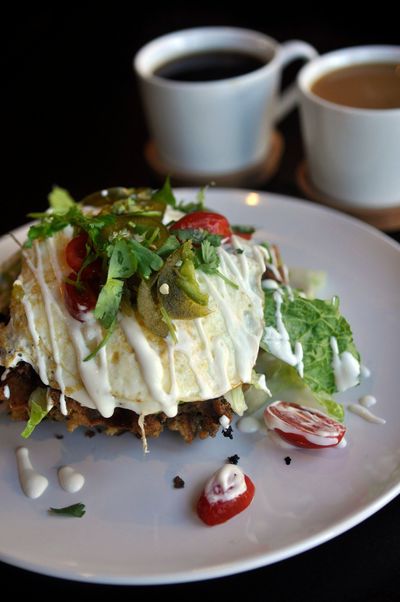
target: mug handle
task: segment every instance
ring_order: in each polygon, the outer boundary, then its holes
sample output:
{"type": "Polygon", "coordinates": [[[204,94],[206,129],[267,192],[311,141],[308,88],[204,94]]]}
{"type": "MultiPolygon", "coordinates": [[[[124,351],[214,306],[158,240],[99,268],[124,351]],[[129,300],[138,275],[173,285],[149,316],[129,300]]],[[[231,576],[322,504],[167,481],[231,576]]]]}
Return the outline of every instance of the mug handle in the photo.
{"type": "MultiPolygon", "coordinates": [[[[294,60],[301,59],[311,60],[317,56],[318,56],[318,52],[309,44],[305,42],[296,40],[285,42],[281,46],[280,66],[282,70],[286,65],[294,60]]],[[[283,92],[278,100],[274,116],[274,122],[277,123],[283,119],[295,106],[297,104],[298,96],[298,92],[296,83],[293,83],[283,92]]]]}

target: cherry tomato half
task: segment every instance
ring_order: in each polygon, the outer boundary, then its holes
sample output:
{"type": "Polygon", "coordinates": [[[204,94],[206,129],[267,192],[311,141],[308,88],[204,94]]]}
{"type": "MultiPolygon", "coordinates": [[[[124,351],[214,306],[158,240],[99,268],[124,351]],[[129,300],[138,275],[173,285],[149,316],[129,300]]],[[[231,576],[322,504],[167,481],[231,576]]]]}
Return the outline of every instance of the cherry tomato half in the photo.
{"type": "Polygon", "coordinates": [[[207,525],[212,526],[223,523],[227,521],[247,508],[253,499],[255,492],[255,487],[250,478],[244,474],[247,490],[235,498],[227,501],[218,501],[214,503],[210,503],[204,492],[202,494],[199,499],[197,506],[197,512],[200,519],[207,525]]]}
{"type": "MultiPolygon", "coordinates": [[[[65,304],[71,316],[77,320],[83,322],[85,313],[93,309],[96,305],[99,292],[99,286],[92,282],[88,281],[81,281],[79,287],[74,286],[68,282],[64,282],[64,298],[65,304]]],[[[76,281],[76,274],[72,271],[68,277],[69,280],[76,281]]]]}
{"type": "Polygon", "coordinates": [[[65,250],[66,256],[66,260],[68,264],[75,272],[79,272],[80,269],[87,255],[87,246],[88,236],[86,232],[84,232],[73,238],[67,245],[65,250]]]}
{"type": "Polygon", "coordinates": [[[173,224],[170,228],[170,230],[183,229],[202,229],[214,234],[220,235],[225,238],[229,238],[232,234],[232,232],[228,221],[224,216],[217,213],[201,211],[197,211],[186,215],[173,224]]]}
{"type": "Polygon", "coordinates": [[[333,447],[338,445],[345,435],[346,429],[344,425],[321,412],[312,408],[308,408],[295,403],[291,403],[283,401],[277,401],[266,407],[264,411],[264,419],[267,426],[270,430],[274,430],[282,439],[298,447],[309,448],[319,448],[333,447]]]}

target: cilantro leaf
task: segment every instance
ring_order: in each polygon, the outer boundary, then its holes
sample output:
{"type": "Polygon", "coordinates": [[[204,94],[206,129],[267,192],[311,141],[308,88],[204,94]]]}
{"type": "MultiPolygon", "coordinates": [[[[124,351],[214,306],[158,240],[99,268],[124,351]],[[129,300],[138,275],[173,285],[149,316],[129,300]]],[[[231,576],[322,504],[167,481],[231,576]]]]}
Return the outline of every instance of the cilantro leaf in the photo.
{"type": "Polygon", "coordinates": [[[39,239],[44,239],[49,237],[65,228],[69,224],[69,220],[64,216],[57,216],[57,219],[45,219],[37,224],[32,225],[29,229],[26,242],[24,243],[24,247],[29,248],[31,247],[34,240],[39,239]]]}
{"type": "Polygon", "coordinates": [[[110,327],[106,330],[106,334],[105,335],[101,341],[93,350],[90,354],[83,359],[84,363],[85,362],[89,361],[95,357],[100,350],[101,349],[107,344],[110,338],[113,333],[117,320],[115,318],[114,320],[110,327]]]}
{"type": "Polygon", "coordinates": [[[176,207],[178,210],[188,214],[197,211],[207,211],[207,208],[205,206],[205,197],[208,186],[203,186],[198,192],[196,196],[196,202],[190,202],[180,201],[176,207]]]}
{"type": "Polygon", "coordinates": [[[175,229],[174,232],[180,241],[184,242],[188,240],[192,241],[193,245],[200,245],[204,240],[208,240],[211,245],[215,247],[220,246],[223,237],[219,235],[215,234],[210,234],[207,230],[201,229],[185,228],[187,229],[175,229]]]}
{"type": "Polygon", "coordinates": [[[220,262],[215,246],[214,247],[208,238],[201,243],[200,249],[197,250],[196,257],[196,268],[199,269],[205,273],[211,275],[217,275],[233,288],[238,289],[238,285],[229,279],[221,272],[218,269],[220,262]]]}
{"type": "Polygon", "coordinates": [[[147,279],[150,277],[152,270],[156,271],[160,270],[163,265],[163,259],[156,253],[147,248],[135,240],[131,239],[126,241],[131,251],[135,256],[137,261],[137,270],[141,277],[147,279]]]}
{"type": "Polygon", "coordinates": [[[153,194],[152,200],[154,201],[161,202],[167,205],[174,207],[176,206],[176,200],[171,188],[170,179],[168,175],[165,181],[163,187],[153,194]]]}
{"type": "Polygon", "coordinates": [[[24,246],[30,248],[35,239],[44,239],[49,238],[69,225],[80,228],[87,232],[97,249],[101,251],[107,242],[102,233],[103,229],[107,226],[111,226],[116,221],[116,216],[112,214],[106,214],[95,216],[84,214],[78,205],[74,203],[67,212],[63,213],[52,212],[39,214],[28,214],[29,217],[40,218],[39,223],[32,225],[29,230],[27,240],[24,246]]]}
{"type": "Polygon", "coordinates": [[[164,257],[169,255],[177,249],[180,245],[180,244],[178,240],[175,235],[170,235],[165,241],[160,248],[156,251],[159,256],[164,257]]]}
{"type": "Polygon", "coordinates": [[[117,315],[121,301],[124,284],[124,281],[116,278],[108,278],[101,290],[94,310],[94,315],[105,329],[110,329],[117,315]]]}
{"type": "Polygon", "coordinates": [[[218,267],[220,263],[215,247],[211,245],[210,241],[206,239],[201,244],[201,262],[199,266],[202,270],[208,273],[213,273],[218,267]]]}
{"type": "Polygon", "coordinates": [[[79,518],[83,517],[86,511],[86,506],[82,503],[77,503],[72,505],[60,508],[56,508],[50,507],[48,512],[55,514],[67,516],[79,518]]]}
{"type": "Polygon", "coordinates": [[[29,418],[24,429],[21,434],[22,437],[26,439],[30,436],[35,428],[45,417],[48,413],[50,408],[48,406],[46,393],[46,389],[42,387],[37,387],[31,394],[28,401],[29,409],[29,418]]]}
{"type": "Polygon", "coordinates": [[[131,252],[131,249],[128,243],[125,239],[117,239],[110,247],[111,253],[107,277],[112,279],[119,278],[123,279],[131,277],[136,271],[138,263],[135,254],[131,252]]]}

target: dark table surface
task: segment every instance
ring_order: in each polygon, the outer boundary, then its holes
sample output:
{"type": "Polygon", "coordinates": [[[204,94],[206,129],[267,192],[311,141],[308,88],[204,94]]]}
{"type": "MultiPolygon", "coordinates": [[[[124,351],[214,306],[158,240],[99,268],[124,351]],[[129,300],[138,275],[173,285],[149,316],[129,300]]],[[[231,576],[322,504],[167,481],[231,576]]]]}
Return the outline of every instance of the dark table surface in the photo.
{"type": "MultiPolygon", "coordinates": [[[[5,232],[24,222],[27,211],[45,209],[48,190],[56,183],[68,189],[77,199],[97,189],[120,184],[158,186],[159,182],[145,162],[142,149],[148,137],[131,65],[132,57],[142,44],[156,36],[180,28],[202,25],[236,25],[260,30],[281,41],[297,38],[307,40],[321,53],[341,47],[374,43],[399,44],[400,38],[394,17],[364,14],[361,19],[343,19],[343,11],[326,8],[310,16],[299,9],[263,10],[247,2],[246,7],[218,6],[206,2],[190,7],[188,3],[171,2],[161,8],[154,4],[141,16],[132,8],[69,7],[60,15],[53,9],[24,11],[21,15],[16,9],[3,24],[3,112],[3,182],[1,231],[5,232]]],[[[303,554],[261,569],[212,581],[147,588],[108,586],[64,581],[34,574],[0,563],[0,575],[3,584],[11,584],[15,594],[25,591],[122,596],[156,594],[191,596],[195,594],[223,596],[241,588],[247,592],[258,590],[272,600],[379,601],[400,600],[400,500],[395,499],[372,517],[333,540],[303,554]]],[[[280,127],[285,140],[285,153],[277,175],[262,189],[293,196],[302,196],[295,183],[294,172],[303,154],[297,113],[292,113],[280,127]]],[[[399,231],[390,235],[399,241],[399,231]]]]}

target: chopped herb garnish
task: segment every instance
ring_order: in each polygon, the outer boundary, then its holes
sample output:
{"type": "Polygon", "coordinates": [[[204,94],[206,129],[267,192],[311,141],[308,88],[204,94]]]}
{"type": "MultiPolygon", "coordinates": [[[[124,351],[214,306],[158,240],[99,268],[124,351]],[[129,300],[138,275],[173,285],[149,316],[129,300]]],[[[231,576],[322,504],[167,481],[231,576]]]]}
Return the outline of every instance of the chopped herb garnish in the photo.
{"type": "Polygon", "coordinates": [[[196,202],[189,202],[181,201],[175,206],[178,210],[188,214],[188,213],[192,213],[196,211],[207,211],[207,208],[205,206],[205,197],[208,186],[203,186],[198,192],[196,196],[196,202]]]}
{"type": "Polygon", "coordinates": [[[124,284],[123,280],[112,278],[108,278],[106,283],[101,289],[94,311],[94,315],[105,329],[110,329],[116,318],[120,306],[124,284]]]}
{"type": "Polygon", "coordinates": [[[152,200],[157,202],[161,202],[167,205],[174,207],[176,206],[176,200],[171,188],[170,179],[168,175],[162,188],[160,189],[153,195],[152,200]]]}
{"type": "Polygon", "coordinates": [[[233,233],[244,234],[252,234],[254,233],[256,229],[252,226],[246,225],[234,225],[230,227],[232,228],[233,233]]]}
{"type": "Polygon", "coordinates": [[[212,246],[217,247],[221,245],[222,236],[215,234],[210,234],[207,230],[201,229],[185,228],[187,229],[175,229],[174,232],[179,240],[183,242],[187,240],[191,240],[194,245],[200,245],[203,241],[207,240],[212,246]]]}
{"type": "Polygon", "coordinates": [[[86,511],[85,505],[82,503],[78,503],[62,508],[56,508],[50,507],[49,510],[50,513],[55,514],[66,516],[75,517],[79,518],[83,517],[86,511]]]}
{"type": "Polygon", "coordinates": [[[163,261],[161,257],[156,253],[145,247],[141,244],[135,240],[129,240],[128,244],[131,253],[135,255],[137,262],[137,270],[141,277],[147,279],[151,276],[152,270],[156,271],[160,270],[163,265],[163,261]]]}
{"type": "Polygon", "coordinates": [[[237,465],[240,459],[240,458],[237,454],[231,455],[233,456],[228,457],[228,463],[235,465],[237,465]]]}
{"type": "Polygon", "coordinates": [[[237,290],[239,288],[237,284],[233,282],[218,270],[220,262],[215,246],[213,246],[210,242],[208,238],[201,243],[200,249],[197,250],[196,256],[197,260],[196,264],[196,268],[209,275],[216,275],[223,279],[228,284],[237,290]]]}
{"type": "Polygon", "coordinates": [[[169,255],[177,249],[180,245],[180,244],[178,240],[175,235],[170,235],[167,239],[162,245],[156,252],[159,256],[163,257],[169,255]]]}
{"type": "Polygon", "coordinates": [[[101,341],[90,354],[86,357],[85,357],[83,361],[89,361],[94,358],[97,354],[99,350],[105,346],[109,340],[113,332],[116,322],[116,318],[114,321],[108,329],[105,335],[101,341]]]}

